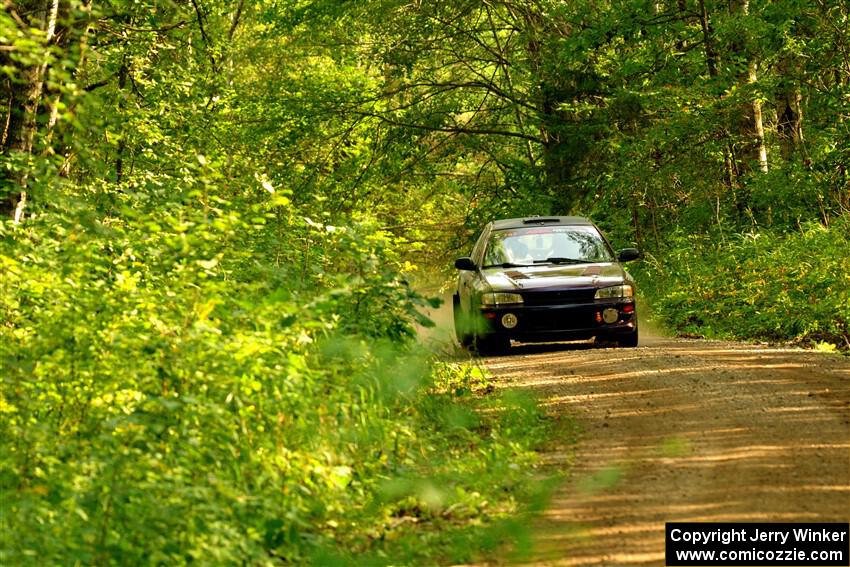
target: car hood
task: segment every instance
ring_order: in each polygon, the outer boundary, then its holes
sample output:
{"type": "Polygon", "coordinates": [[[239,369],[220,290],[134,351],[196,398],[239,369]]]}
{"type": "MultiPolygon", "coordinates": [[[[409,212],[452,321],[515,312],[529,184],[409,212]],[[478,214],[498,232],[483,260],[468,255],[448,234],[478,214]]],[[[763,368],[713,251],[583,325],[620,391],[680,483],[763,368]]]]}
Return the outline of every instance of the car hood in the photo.
{"type": "Polygon", "coordinates": [[[552,290],[578,288],[598,288],[621,284],[625,282],[631,283],[631,279],[618,263],[590,263],[588,264],[551,265],[542,265],[529,267],[511,268],[494,267],[482,270],[483,275],[492,289],[497,291],[528,290],[552,290]]]}

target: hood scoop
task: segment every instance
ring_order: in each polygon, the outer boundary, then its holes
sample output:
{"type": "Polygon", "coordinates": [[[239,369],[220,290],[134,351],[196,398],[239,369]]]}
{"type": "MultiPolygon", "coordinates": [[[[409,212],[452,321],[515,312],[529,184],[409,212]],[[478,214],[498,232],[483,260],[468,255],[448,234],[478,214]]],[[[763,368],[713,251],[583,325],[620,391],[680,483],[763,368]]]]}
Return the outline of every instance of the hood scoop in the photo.
{"type": "Polygon", "coordinates": [[[514,270],[506,271],[505,274],[508,277],[514,280],[526,279],[530,279],[528,275],[524,273],[514,270]]]}

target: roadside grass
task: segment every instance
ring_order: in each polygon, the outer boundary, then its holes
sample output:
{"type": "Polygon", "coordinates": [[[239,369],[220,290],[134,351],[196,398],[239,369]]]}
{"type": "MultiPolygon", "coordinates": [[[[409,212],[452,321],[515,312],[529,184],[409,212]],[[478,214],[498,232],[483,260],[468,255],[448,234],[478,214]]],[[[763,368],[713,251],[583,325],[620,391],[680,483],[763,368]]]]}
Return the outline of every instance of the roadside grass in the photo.
{"type": "Polygon", "coordinates": [[[375,501],[368,507],[369,513],[381,519],[369,530],[363,531],[346,545],[319,549],[311,559],[316,564],[379,565],[420,565],[465,563],[492,558],[494,554],[519,559],[531,550],[530,520],[544,509],[556,481],[555,477],[540,474],[538,451],[552,438],[552,422],[542,412],[535,399],[520,392],[495,388],[488,372],[474,360],[444,361],[433,364],[433,386],[417,408],[426,427],[419,430],[421,445],[429,457],[398,469],[378,483],[375,501]]]}

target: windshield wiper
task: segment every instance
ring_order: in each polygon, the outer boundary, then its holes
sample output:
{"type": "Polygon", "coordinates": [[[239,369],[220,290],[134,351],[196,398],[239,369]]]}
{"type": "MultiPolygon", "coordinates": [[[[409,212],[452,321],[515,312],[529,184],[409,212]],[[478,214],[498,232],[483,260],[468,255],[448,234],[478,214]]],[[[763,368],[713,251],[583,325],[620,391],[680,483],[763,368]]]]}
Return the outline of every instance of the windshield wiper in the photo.
{"type": "Polygon", "coordinates": [[[594,262],[591,260],[587,260],[571,258],[559,257],[551,257],[544,260],[535,260],[534,263],[537,264],[541,263],[564,264],[571,264],[590,263],[594,262]]]}
{"type": "Polygon", "coordinates": [[[529,267],[533,267],[528,264],[520,264],[508,262],[504,262],[506,263],[486,265],[482,268],[490,268],[495,267],[508,268],[529,267]]]}

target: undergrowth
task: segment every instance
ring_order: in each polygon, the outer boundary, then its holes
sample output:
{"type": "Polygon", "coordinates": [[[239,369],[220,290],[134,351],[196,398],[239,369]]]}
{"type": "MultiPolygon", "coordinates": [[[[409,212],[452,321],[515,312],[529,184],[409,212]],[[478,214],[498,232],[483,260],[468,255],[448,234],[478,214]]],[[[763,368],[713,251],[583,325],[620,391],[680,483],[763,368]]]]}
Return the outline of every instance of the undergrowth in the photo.
{"type": "Polygon", "coordinates": [[[413,325],[426,302],[405,283],[393,238],[367,224],[337,228],[298,217],[282,204],[260,202],[244,217],[220,201],[200,207],[178,204],[167,214],[131,203],[118,215],[100,219],[44,214],[23,226],[0,225],[0,564],[16,565],[254,564],[269,565],[338,562],[392,564],[459,562],[522,537],[515,526],[534,501],[535,448],[546,435],[546,425],[533,400],[495,391],[476,367],[439,362],[415,343],[413,325]]]}
{"type": "Polygon", "coordinates": [[[833,222],[829,228],[817,223],[802,226],[798,232],[782,234],[763,231],[756,234],[708,235],[678,235],[660,258],[649,258],[634,270],[641,288],[661,323],[681,335],[705,337],[790,342],[823,350],[850,349],[850,255],[850,218],[846,216],[833,222]]]}

